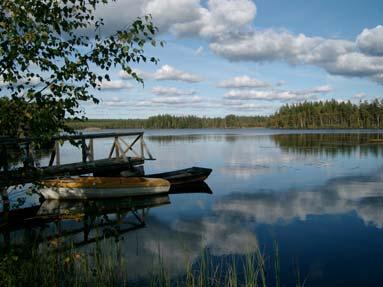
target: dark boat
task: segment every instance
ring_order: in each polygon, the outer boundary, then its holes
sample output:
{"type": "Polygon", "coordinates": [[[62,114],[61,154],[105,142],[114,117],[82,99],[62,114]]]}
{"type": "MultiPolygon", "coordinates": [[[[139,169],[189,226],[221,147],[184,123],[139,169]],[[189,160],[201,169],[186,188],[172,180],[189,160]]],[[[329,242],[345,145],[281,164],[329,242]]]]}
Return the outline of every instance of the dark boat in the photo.
{"type": "Polygon", "coordinates": [[[169,194],[184,194],[189,193],[187,194],[196,193],[200,193],[211,194],[213,193],[209,186],[203,181],[198,182],[188,183],[183,184],[179,184],[171,185],[169,192],[169,194]]]}
{"type": "Polygon", "coordinates": [[[145,175],[145,177],[154,178],[160,178],[168,180],[172,185],[184,184],[188,183],[199,182],[203,181],[209,176],[213,169],[198,167],[192,167],[190,168],[184,169],[168,172],[153,174],[145,175]]]}

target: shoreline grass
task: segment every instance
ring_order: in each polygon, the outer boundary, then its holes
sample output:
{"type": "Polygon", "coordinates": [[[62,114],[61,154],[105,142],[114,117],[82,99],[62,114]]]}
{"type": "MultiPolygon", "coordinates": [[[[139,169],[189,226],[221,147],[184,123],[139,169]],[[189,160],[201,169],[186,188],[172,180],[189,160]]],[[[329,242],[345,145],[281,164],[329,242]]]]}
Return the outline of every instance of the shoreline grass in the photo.
{"type": "MultiPolygon", "coordinates": [[[[14,248],[3,254],[0,263],[0,286],[38,286],[42,287],[49,286],[116,286],[187,287],[224,286],[237,287],[241,286],[250,287],[264,287],[273,286],[277,287],[281,285],[278,244],[274,244],[274,253],[270,258],[261,253],[260,249],[250,250],[242,255],[227,255],[219,259],[210,253],[208,249],[204,249],[197,260],[185,259],[181,266],[182,272],[176,275],[167,267],[162,254],[158,251],[152,262],[149,272],[146,276],[134,276],[130,271],[127,263],[129,259],[121,255],[122,241],[107,239],[95,243],[92,248],[84,250],[76,250],[69,244],[64,252],[60,251],[52,243],[45,246],[36,245],[20,249],[14,248]]],[[[304,286],[298,277],[296,286],[304,286]]]]}

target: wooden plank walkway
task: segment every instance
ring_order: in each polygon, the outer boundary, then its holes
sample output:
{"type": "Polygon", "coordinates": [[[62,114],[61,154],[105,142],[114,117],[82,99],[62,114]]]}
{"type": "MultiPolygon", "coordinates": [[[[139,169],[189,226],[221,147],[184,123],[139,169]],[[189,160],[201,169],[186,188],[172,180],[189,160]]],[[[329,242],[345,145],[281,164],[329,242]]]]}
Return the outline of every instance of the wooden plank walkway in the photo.
{"type": "Polygon", "coordinates": [[[28,170],[22,168],[0,173],[0,186],[14,185],[28,183],[36,180],[64,176],[73,176],[93,173],[97,173],[98,175],[107,174],[112,174],[117,175],[124,170],[130,170],[135,166],[144,164],[144,160],[140,158],[129,158],[126,160],[115,158],[110,159],[104,159],[87,162],[81,162],[59,165],[61,166],[51,166],[40,168],[36,168],[28,170]]]}

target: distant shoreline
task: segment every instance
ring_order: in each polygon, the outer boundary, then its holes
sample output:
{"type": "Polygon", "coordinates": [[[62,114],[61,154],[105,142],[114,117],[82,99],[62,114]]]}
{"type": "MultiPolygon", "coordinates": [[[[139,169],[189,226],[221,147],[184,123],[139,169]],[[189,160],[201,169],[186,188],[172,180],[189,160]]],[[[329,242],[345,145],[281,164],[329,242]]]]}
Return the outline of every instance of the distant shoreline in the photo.
{"type": "Polygon", "coordinates": [[[309,131],[336,130],[353,131],[358,130],[362,131],[375,130],[383,130],[383,128],[356,128],[352,127],[348,128],[332,127],[334,128],[327,127],[319,128],[286,128],[266,127],[262,127],[259,126],[255,127],[214,127],[196,128],[192,127],[186,128],[157,128],[133,127],[135,128],[129,127],[118,127],[110,128],[90,127],[80,128],[76,130],[79,130],[91,132],[94,131],[101,131],[106,129],[110,130],[129,129],[155,130],[192,130],[199,129],[203,130],[214,129],[224,129],[228,130],[239,129],[262,129],[279,130],[283,131],[284,130],[296,130],[309,131]]]}
{"type": "Polygon", "coordinates": [[[206,128],[261,128],[266,127],[266,122],[269,118],[265,116],[241,116],[229,115],[223,118],[218,117],[214,118],[190,116],[181,116],[159,115],[143,119],[89,119],[85,121],[68,121],[67,124],[72,128],[80,130],[86,129],[90,130],[105,129],[125,129],[123,128],[132,129],[188,129],[193,128],[197,129],[206,128]]]}
{"type": "Polygon", "coordinates": [[[85,121],[78,121],[70,120],[66,123],[74,129],[81,130],[86,129],[90,130],[105,129],[192,129],[219,128],[267,128],[290,129],[379,129],[383,128],[383,101],[376,99],[370,102],[365,101],[358,104],[352,104],[350,101],[346,102],[338,102],[334,100],[322,102],[306,102],[282,106],[275,114],[267,116],[243,116],[231,114],[224,117],[199,117],[191,115],[185,116],[176,116],[167,114],[147,117],[147,119],[89,119],[85,121]]]}

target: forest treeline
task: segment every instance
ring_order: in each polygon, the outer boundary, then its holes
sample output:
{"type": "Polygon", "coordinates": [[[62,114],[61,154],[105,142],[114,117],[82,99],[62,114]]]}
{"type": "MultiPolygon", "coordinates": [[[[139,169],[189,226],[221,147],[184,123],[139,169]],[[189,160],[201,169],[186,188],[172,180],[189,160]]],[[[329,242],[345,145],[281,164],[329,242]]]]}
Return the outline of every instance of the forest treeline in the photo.
{"type": "Polygon", "coordinates": [[[90,119],[84,122],[76,121],[70,121],[69,125],[75,129],[96,128],[104,128],[108,129],[119,128],[143,128],[147,129],[184,128],[234,128],[257,127],[264,127],[269,117],[263,116],[242,116],[228,115],[222,118],[218,117],[211,118],[207,117],[187,116],[175,116],[166,114],[162,115],[152,116],[146,119],[90,119]]]}
{"type": "Polygon", "coordinates": [[[349,101],[345,102],[339,102],[335,100],[312,102],[305,102],[294,104],[287,104],[283,106],[275,113],[269,116],[246,116],[228,115],[225,117],[216,117],[212,118],[208,117],[162,115],[152,116],[146,119],[90,119],[84,122],[76,121],[70,121],[69,125],[75,129],[96,128],[107,128],[111,129],[118,128],[156,129],[173,128],[236,128],[259,127],[282,128],[310,129],[321,128],[383,128],[383,101],[376,99],[370,102],[365,101],[358,104],[354,104],[349,101]]]}
{"type": "Polygon", "coordinates": [[[335,100],[328,101],[308,102],[304,102],[296,104],[282,106],[278,111],[267,120],[267,126],[277,128],[296,128],[300,129],[313,128],[383,128],[383,101],[376,99],[370,102],[364,101],[358,104],[354,104],[349,101],[345,102],[339,102],[335,100]]]}

